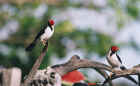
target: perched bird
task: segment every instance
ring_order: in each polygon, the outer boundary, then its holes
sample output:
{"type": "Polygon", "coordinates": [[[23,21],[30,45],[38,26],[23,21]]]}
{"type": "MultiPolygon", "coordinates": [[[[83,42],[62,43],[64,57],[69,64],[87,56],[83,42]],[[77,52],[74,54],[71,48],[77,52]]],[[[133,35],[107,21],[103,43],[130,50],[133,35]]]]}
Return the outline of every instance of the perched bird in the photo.
{"type": "Polygon", "coordinates": [[[27,51],[31,51],[33,49],[37,42],[39,38],[40,38],[40,39],[44,46],[45,45],[48,43],[48,39],[51,38],[54,32],[54,22],[51,18],[49,21],[48,19],[48,22],[40,31],[36,36],[34,40],[32,42],[25,50],[27,51]]]}
{"type": "Polygon", "coordinates": [[[30,81],[29,86],[61,86],[61,77],[53,68],[49,67],[45,68],[47,69],[42,70],[38,70],[33,78],[33,80],[31,80],[31,83],[30,81]]]}
{"type": "Polygon", "coordinates": [[[94,83],[88,83],[84,82],[85,78],[85,76],[80,72],[76,70],[73,71],[68,73],[63,76],[62,77],[63,84],[66,84],[74,86],[92,86],[90,85],[95,86],[98,84],[94,83]]]}
{"type": "MultiPolygon", "coordinates": [[[[114,69],[126,70],[126,68],[122,63],[121,59],[117,53],[117,51],[120,49],[116,46],[112,46],[109,50],[109,51],[107,55],[107,60],[108,62],[112,67],[114,69]]],[[[137,81],[133,78],[131,76],[127,76],[126,78],[132,81],[136,84],[137,84],[137,81]]]]}

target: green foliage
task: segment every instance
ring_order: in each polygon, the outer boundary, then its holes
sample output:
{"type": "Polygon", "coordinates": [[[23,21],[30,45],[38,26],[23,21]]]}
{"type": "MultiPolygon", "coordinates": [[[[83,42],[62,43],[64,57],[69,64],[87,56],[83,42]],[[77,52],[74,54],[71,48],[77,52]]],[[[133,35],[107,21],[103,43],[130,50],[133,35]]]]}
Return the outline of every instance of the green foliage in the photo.
{"type": "Polygon", "coordinates": [[[112,45],[113,42],[112,41],[111,37],[101,33],[90,30],[92,29],[88,29],[84,31],[78,30],[77,30],[69,34],[68,36],[72,38],[72,40],[74,40],[77,46],[77,48],[82,48],[86,50],[88,55],[88,53],[90,53],[94,52],[99,54],[100,56],[104,56],[106,52],[104,52],[108,50],[108,46],[109,48],[111,44],[112,45]]]}
{"type": "Polygon", "coordinates": [[[139,14],[139,9],[136,4],[132,3],[128,3],[127,7],[127,11],[129,15],[135,18],[135,19],[138,18],[139,14]]]}

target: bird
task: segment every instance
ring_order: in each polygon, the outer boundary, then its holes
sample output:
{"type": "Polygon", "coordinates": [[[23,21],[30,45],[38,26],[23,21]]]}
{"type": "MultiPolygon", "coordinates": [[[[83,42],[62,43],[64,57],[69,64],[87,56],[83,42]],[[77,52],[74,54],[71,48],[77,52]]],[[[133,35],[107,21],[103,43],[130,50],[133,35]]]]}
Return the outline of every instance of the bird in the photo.
{"type": "Polygon", "coordinates": [[[33,78],[29,84],[29,86],[61,86],[62,82],[60,74],[54,69],[51,67],[49,66],[45,69],[41,70],[37,70],[37,71],[33,78]]]}
{"type": "MultiPolygon", "coordinates": [[[[110,64],[113,69],[126,70],[127,69],[122,63],[122,61],[120,57],[117,53],[118,49],[119,50],[118,46],[114,46],[116,45],[112,46],[111,45],[111,49],[110,47],[108,54],[107,55],[107,60],[109,64],[110,64]]],[[[126,76],[126,78],[132,81],[136,84],[137,84],[137,82],[134,78],[130,76],[126,76]]],[[[112,73],[111,76],[109,77],[112,77],[112,73]]]]}
{"type": "Polygon", "coordinates": [[[97,86],[97,83],[91,83],[87,82],[89,83],[85,82],[86,78],[82,73],[77,70],[74,70],[74,71],[67,73],[66,74],[62,76],[62,81],[64,85],[78,86],[92,86],[90,85],[94,86],[97,86]]]}
{"type": "Polygon", "coordinates": [[[48,45],[48,39],[50,39],[54,33],[54,24],[55,24],[54,20],[50,19],[49,18],[48,22],[40,31],[36,36],[34,40],[32,42],[25,50],[28,51],[32,51],[32,50],[35,46],[39,38],[40,38],[40,40],[43,44],[44,45],[48,45]]]}

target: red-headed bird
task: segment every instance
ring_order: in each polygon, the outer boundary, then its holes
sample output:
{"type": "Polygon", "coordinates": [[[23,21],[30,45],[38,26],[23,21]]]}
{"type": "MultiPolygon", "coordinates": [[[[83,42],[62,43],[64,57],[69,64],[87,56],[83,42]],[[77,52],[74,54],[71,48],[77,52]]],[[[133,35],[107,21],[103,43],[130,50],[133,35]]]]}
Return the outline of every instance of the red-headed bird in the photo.
{"type": "MultiPolygon", "coordinates": [[[[117,53],[117,51],[120,49],[116,46],[111,46],[111,49],[110,47],[109,51],[107,55],[107,59],[108,63],[113,67],[111,68],[117,69],[126,70],[126,68],[122,63],[121,59],[117,53]]],[[[136,84],[137,84],[137,82],[133,77],[129,76],[126,77],[126,78],[132,81],[136,84]]]]}
{"type": "Polygon", "coordinates": [[[48,22],[40,31],[36,36],[34,40],[32,42],[25,50],[27,51],[31,51],[35,46],[39,38],[40,38],[40,39],[43,44],[43,45],[47,45],[46,44],[49,38],[51,38],[54,32],[54,22],[51,18],[49,21],[48,19],[48,22]]]}

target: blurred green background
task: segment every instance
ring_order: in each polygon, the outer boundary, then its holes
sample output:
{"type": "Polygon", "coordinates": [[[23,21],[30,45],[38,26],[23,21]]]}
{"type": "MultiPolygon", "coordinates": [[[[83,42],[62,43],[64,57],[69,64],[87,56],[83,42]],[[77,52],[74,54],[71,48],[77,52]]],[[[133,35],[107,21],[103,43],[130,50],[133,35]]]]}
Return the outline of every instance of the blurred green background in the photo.
{"type": "Polygon", "coordinates": [[[30,0],[4,0],[0,2],[0,35],[1,33],[0,40],[0,65],[6,67],[17,67],[21,68],[24,76],[29,72],[36,59],[40,54],[43,45],[39,42],[32,52],[27,52],[24,50],[33,40],[36,35],[40,30],[43,25],[46,24],[48,19],[54,19],[55,23],[55,32],[53,36],[49,41],[49,49],[41,65],[41,69],[46,67],[51,64],[56,64],[57,60],[60,64],[63,59],[71,56],[75,54],[79,55],[83,58],[91,59],[92,56],[97,56],[97,59],[105,58],[106,53],[111,45],[117,45],[120,47],[127,47],[127,51],[129,46],[133,49],[139,53],[139,42],[136,37],[138,37],[140,32],[137,28],[130,28],[135,31],[128,30],[130,24],[136,23],[135,27],[139,27],[140,11],[140,0],[45,0],[37,0],[33,2],[30,0]],[[133,35],[137,32],[136,36],[133,35]]]}

